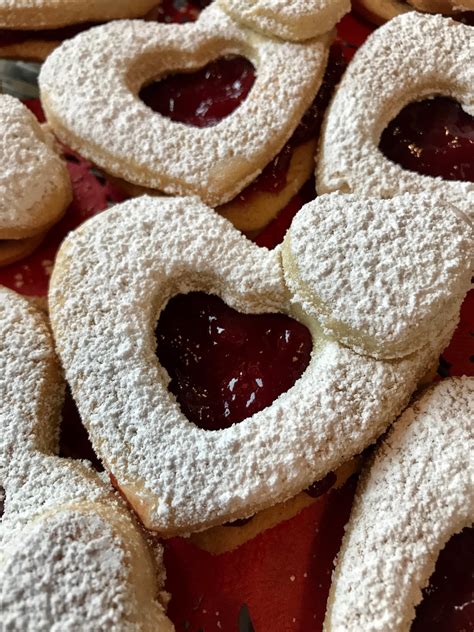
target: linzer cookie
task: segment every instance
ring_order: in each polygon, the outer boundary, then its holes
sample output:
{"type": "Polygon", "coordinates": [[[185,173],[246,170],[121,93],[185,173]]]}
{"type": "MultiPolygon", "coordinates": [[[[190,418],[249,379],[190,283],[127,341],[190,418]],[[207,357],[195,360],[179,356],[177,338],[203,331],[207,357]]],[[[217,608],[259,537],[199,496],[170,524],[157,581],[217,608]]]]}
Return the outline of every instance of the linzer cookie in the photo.
{"type": "Polygon", "coordinates": [[[289,3],[285,0],[215,0],[218,4],[238,21],[242,21],[247,26],[257,31],[261,31],[267,35],[279,37],[286,40],[301,41],[318,36],[331,30],[342,17],[346,13],[350,10],[350,0],[293,0],[289,3]]]}
{"type": "Polygon", "coordinates": [[[59,138],[110,174],[137,185],[173,193],[196,194],[211,205],[222,204],[232,199],[257,176],[286,143],[314,98],[321,82],[327,59],[330,35],[302,44],[292,43],[259,35],[236,22],[217,7],[210,5],[193,24],[169,25],[138,21],[122,21],[94,28],[65,43],[48,58],[40,74],[41,98],[48,120],[59,138]],[[238,108],[215,125],[201,128],[178,123],[151,110],[137,97],[144,85],[175,70],[188,71],[201,68],[214,59],[237,54],[248,57],[256,69],[255,82],[247,97],[238,108]]]}
{"type": "Polygon", "coordinates": [[[3,264],[11,262],[31,252],[40,242],[47,230],[60,219],[71,199],[71,186],[66,166],[56,150],[52,136],[40,126],[31,112],[17,100],[2,94],[0,100],[0,250],[0,260],[3,264]]]}
{"type": "Polygon", "coordinates": [[[138,525],[113,489],[100,478],[85,461],[73,461],[55,456],[61,403],[64,387],[51,336],[43,314],[26,299],[8,290],[0,289],[0,395],[0,476],[5,495],[4,515],[0,524],[0,577],[2,622],[6,629],[23,632],[44,629],[84,629],[84,625],[93,630],[136,629],[147,631],[169,631],[173,629],[158,599],[164,578],[160,547],[152,549],[138,525]]]}
{"type": "Polygon", "coordinates": [[[367,0],[354,0],[353,6],[356,12],[375,24],[379,25],[401,14],[415,9],[422,12],[433,13],[439,13],[445,15],[453,15],[453,17],[462,18],[466,13],[474,9],[474,0],[367,0]]]}
{"type": "Polygon", "coordinates": [[[92,2],[85,0],[76,0],[72,3],[68,0],[0,0],[0,28],[17,29],[51,29],[73,24],[88,22],[100,22],[114,19],[129,18],[144,16],[150,9],[159,4],[161,0],[135,0],[131,3],[127,0],[96,0],[92,2]]]}
{"type": "MultiPolygon", "coordinates": [[[[474,29],[444,17],[410,13],[394,19],[373,33],[355,55],[342,80],[327,112],[321,136],[317,170],[317,189],[319,194],[334,191],[376,197],[389,198],[402,193],[429,193],[433,200],[447,200],[473,218],[474,214],[474,182],[467,181],[428,176],[406,169],[384,156],[379,146],[384,129],[407,104],[441,94],[459,102],[464,112],[472,116],[474,112],[474,29]]],[[[472,150],[468,143],[465,162],[469,162],[469,155],[472,150]]]]}
{"type": "Polygon", "coordinates": [[[325,628],[328,632],[349,632],[389,630],[400,632],[409,629],[415,616],[415,608],[422,598],[422,589],[427,585],[440,552],[454,534],[471,525],[474,519],[474,498],[472,484],[474,475],[473,460],[474,378],[447,379],[428,390],[406,410],[377,448],[370,463],[363,472],[341,550],[338,556],[326,613],[325,628]]]}
{"type": "MultiPolygon", "coordinates": [[[[147,527],[166,535],[187,533],[253,515],[257,511],[290,498],[358,454],[382,432],[402,410],[421,378],[436,360],[458,321],[455,310],[436,320],[438,327],[422,349],[407,348],[408,356],[384,362],[357,352],[324,335],[314,315],[296,302],[283,277],[280,248],[272,251],[256,246],[196,198],[141,198],[126,202],[90,220],[67,238],[59,253],[53,274],[50,295],[51,320],[59,352],[82,418],[89,431],[94,448],[121,490],[147,527]],[[308,325],[314,342],[310,362],[300,379],[270,405],[231,427],[210,432],[188,421],[168,388],[169,376],[156,357],[155,325],[171,296],[194,291],[220,296],[230,307],[248,313],[283,312],[308,325]]],[[[452,226],[465,220],[454,215],[453,225],[435,226],[447,242],[459,243],[459,227],[452,226]]],[[[328,205],[324,199],[311,203],[315,213],[321,204],[329,215],[340,216],[340,204],[328,205]]],[[[408,220],[421,212],[425,203],[414,198],[404,211],[408,220]]],[[[461,282],[468,276],[463,265],[450,268],[445,271],[461,282]]],[[[419,234],[407,235],[416,266],[419,234]]],[[[341,249],[349,248],[350,232],[339,227],[341,249]]],[[[364,275],[365,258],[355,259],[354,274],[364,275]]],[[[307,237],[309,246],[320,237],[310,222],[307,237]]],[[[368,225],[375,220],[370,206],[361,209],[368,225]]],[[[377,240],[360,245],[367,250],[380,253],[377,240]]],[[[372,293],[375,280],[367,279],[367,291],[372,293]]],[[[429,277],[440,270],[426,270],[429,277]]],[[[414,283],[407,291],[419,291],[414,283]]]]}

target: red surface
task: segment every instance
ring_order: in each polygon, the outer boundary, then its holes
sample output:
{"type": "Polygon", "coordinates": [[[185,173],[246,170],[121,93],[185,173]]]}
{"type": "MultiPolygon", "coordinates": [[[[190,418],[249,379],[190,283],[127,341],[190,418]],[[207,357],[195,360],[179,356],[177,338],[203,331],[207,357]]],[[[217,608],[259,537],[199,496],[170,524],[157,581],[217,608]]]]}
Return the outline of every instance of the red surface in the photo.
{"type": "MultiPolygon", "coordinates": [[[[176,538],[166,543],[165,559],[168,570],[168,588],[172,594],[169,612],[179,632],[255,630],[259,632],[321,630],[333,558],[339,546],[343,526],[349,514],[354,484],[352,480],[343,490],[323,495],[320,501],[291,520],[272,529],[244,545],[236,551],[215,557],[201,551],[185,540],[176,538]],[[248,612],[253,623],[253,629],[249,624],[248,612]]],[[[0,270],[0,283],[26,294],[45,294],[51,268],[58,245],[68,230],[120,199],[120,194],[102,178],[94,175],[89,164],[70,154],[69,167],[74,187],[74,201],[63,221],[52,231],[39,251],[24,261],[0,270]]],[[[455,540],[447,547],[446,562],[441,559],[441,569],[430,590],[432,605],[426,601],[429,616],[420,623],[417,630],[455,630],[451,622],[443,624],[439,619],[440,610],[446,610],[448,621],[453,611],[449,606],[450,592],[456,599],[470,599],[468,590],[472,577],[459,574],[459,569],[466,568],[467,556],[472,549],[472,537],[460,543],[455,540]],[[443,583],[442,576],[448,576],[443,585],[450,587],[462,580],[464,593],[435,587],[443,583]]],[[[464,304],[460,326],[444,355],[441,370],[444,375],[474,374],[474,292],[470,292],[464,304]]],[[[279,241],[294,215],[315,189],[307,187],[257,239],[259,244],[272,246],[279,241]]],[[[340,37],[345,40],[344,53],[350,59],[354,45],[359,45],[371,30],[368,26],[347,15],[339,26],[340,37]]],[[[78,442],[63,440],[62,453],[77,456],[78,442]]],[[[457,607],[469,612],[469,607],[458,603],[457,607]]],[[[72,419],[75,413],[67,411],[68,419],[72,419]]]]}

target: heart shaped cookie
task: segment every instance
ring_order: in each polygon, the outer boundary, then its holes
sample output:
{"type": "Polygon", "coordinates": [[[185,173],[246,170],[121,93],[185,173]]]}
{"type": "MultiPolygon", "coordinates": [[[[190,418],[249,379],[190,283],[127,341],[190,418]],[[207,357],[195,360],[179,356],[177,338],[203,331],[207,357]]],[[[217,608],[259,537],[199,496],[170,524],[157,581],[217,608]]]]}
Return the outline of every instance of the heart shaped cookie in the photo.
{"type": "Polygon", "coordinates": [[[440,552],[452,535],[471,525],[474,519],[474,497],[472,493],[473,461],[474,378],[447,379],[429,390],[404,413],[378,447],[368,467],[363,472],[341,550],[338,556],[326,613],[325,630],[333,632],[348,632],[389,630],[400,631],[409,629],[415,615],[415,607],[422,599],[421,589],[426,586],[440,552]]]}
{"type": "Polygon", "coordinates": [[[69,176],[65,165],[55,149],[52,137],[39,124],[31,112],[18,100],[6,95],[0,95],[0,240],[20,239],[38,237],[60,219],[72,197],[69,176]]]}
{"type": "Polygon", "coordinates": [[[424,373],[436,360],[457,321],[452,320],[418,352],[398,360],[382,361],[358,354],[323,334],[314,316],[295,307],[283,277],[280,248],[270,251],[252,244],[227,222],[195,198],[154,198],[145,196],[123,203],[87,222],[65,240],[58,256],[51,282],[50,299],[51,318],[58,349],[84,424],[88,428],[95,450],[146,526],[167,535],[199,530],[249,515],[293,496],[360,452],[373,441],[402,409],[424,373]],[[187,420],[168,388],[169,377],[156,358],[155,328],[160,314],[171,296],[196,290],[221,296],[230,307],[248,313],[283,312],[297,317],[311,329],[313,350],[309,365],[299,380],[268,407],[229,428],[214,431],[202,430],[187,420]]]}
{"type": "Polygon", "coordinates": [[[216,0],[216,2],[236,20],[242,22],[247,26],[268,35],[294,41],[300,41],[309,39],[330,31],[350,8],[350,0],[293,0],[289,3],[285,0],[216,0]]]}
{"type": "Polygon", "coordinates": [[[151,9],[158,4],[160,0],[134,0],[133,4],[126,0],[96,0],[92,3],[87,0],[76,0],[72,3],[68,0],[0,0],[0,28],[19,29],[52,29],[75,23],[105,21],[114,19],[140,17],[145,15],[151,9]]]}
{"type": "Polygon", "coordinates": [[[40,74],[41,98],[49,123],[62,140],[112,175],[136,184],[173,193],[194,193],[210,204],[217,205],[230,200],[257,176],[288,140],[317,91],[322,79],[328,52],[329,36],[303,44],[290,43],[258,35],[235,22],[217,7],[211,6],[203,12],[196,24],[172,25],[138,21],[120,21],[92,29],[65,43],[48,58],[40,74]],[[235,54],[247,56],[256,68],[257,77],[248,97],[234,112],[212,127],[198,128],[175,122],[150,110],[137,96],[144,84],[175,71],[185,71],[202,67],[215,58],[235,54]]]}
{"type": "Polygon", "coordinates": [[[52,340],[44,315],[26,299],[1,287],[0,292],[0,480],[5,492],[5,511],[0,524],[0,582],[2,622],[6,629],[30,632],[41,629],[84,629],[84,622],[93,630],[132,629],[169,631],[173,628],[157,598],[164,579],[160,547],[155,558],[140,528],[116,494],[84,461],[74,461],[54,456],[64,387],[52,340]]]}
{"type": "Polygon", "coordinates": [[[373,33],[355,55],[342,80],[327,112],[320,143],[317,171],[317,190],[320,194],[335,191],[371,197],[389,198],[404,193],[429,193],[434,200],[445,199],[474,218],[474,182],[448,181],[441,178],[421,175],[404,169],[383,156],[378,146],[383,131],[392,119],[410,102],[438,95],[445,95],[457,100],[468,114],[474,115],[474,32],[472,28],[446,18],[410,12],[394,19],[373,33]]]}
{"type": "Polygon", "coordinates": [[[452,320],[458,318],[459,309],[472,273],[472,258],[474,254],[474,228],[467,217],[446,205],[434,206],[429,196],[403,195],[390,200],[368,199],[333,194],[319,197],[305,206],[296,216],[285,238],[283,252],[285,278],[297,304],[320,322],[325,332],[357,351],[379,358],[403,357],[419,348],[452,320]]]}

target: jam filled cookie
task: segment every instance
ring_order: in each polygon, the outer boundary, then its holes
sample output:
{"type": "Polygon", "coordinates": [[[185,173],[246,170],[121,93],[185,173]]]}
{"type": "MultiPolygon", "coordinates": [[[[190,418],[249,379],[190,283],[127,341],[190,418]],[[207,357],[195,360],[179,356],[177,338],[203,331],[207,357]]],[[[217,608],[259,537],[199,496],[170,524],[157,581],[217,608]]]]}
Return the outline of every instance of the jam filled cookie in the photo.
{"type": "MultiPolygon", "coordinates": [[[[357,353],[322,332],[312,313],[296,302],[283,277],[280,248],[270,251],[255,245],[196,198],[161,198],[143,197],[123,203],[85,223],[63,242],[53,273],[50,292],[51,318],[57,344],[74,397],[96,452],[146,526],[166,535],[196,531],[244,517],[290,498],[359,453],[376,438],[401,411],[424,374],[430,368],[451,335],[457,319],[454,309],[436,320],[440,330],[433,330],[424,347],[398,360],[382,361],[357,353]],[[155,327],[161,312],[172,295],[200,291],[220,296],[230,307],[248,313],[280,312],[295,316],[310,328],[314,346],[309,363],[300,379],[268,406],[229,428],[210,432],[188,421],[168,388],[169,376],[156,357],[155,327]]],[[[463,219],[453,214],[454,220],[435,227],[445,240],[462,246],[463,219]]],[[[414,199],[406,208],[407,220],[422,213],[427,201],[414,199]]],[[[416,266],[419,233],[406,234],[416,266]]],[[[454,278],[468,279],[467,269],[457,265],[449,269],[454,278]]],[[[368,240],[360,245],[379,256],[379,243],[368,240]]],[[[365,258],[355,259],[354,274],[364,275],[365,258]]],[[[375,277],[366,283],[368,293],[381,294],[371,284],[381,282],[375,277]]],[[[318,230],[308,230],[308,247],[318,239],[318,230]]],[[[365,212],[367,224],[378,221],[369,207],[365,212]]],[[[439,296],[428,295],[436,315],[439,296]]],[[[341,244],[351,239],[350,231],[340,232],[341,244]]],[[[317,200],[310,205],[316,211],[325,200],[317,200]]],[[[339,205],[327,212],[340,216],[339,205]]],[[[431,278],[436,273],[430,269],[425,273],[431,278]]]]}
{"type": "Polygon", "coordinates": [[[318,36],[331,30],[350,9],[350,0],[294,0],[290,2],[283,0],[216,0],[216,2],[236,20],[255,30],[270,36],[279,37],[286,40],[297,41],[306,40],[318,36]]]}
{"type": "Polygon", "coordinates": [[[415,608],[422,598],[422,591],[434,569],[437,557],[451,536],[472,524],[474,517],[474,500],[472,485],[474,475],[473,460],[474,378],[446,379],[430,389],[406,411],[377,448],[369,466],[363,472],[341,550],[338,556],[326,613],[325,628],[328,632],[348,632],[390,630],[394,632],[408,630],[415,616],[415,608]]]}
{"type": "Polygon", "coordinates": [[[424,12],[433,13],[440,13],[444,15],[450,15],[462,17],[467,12],[474,11],[474,0],[370,0],[354,0],[353,5],[355,11],[368,20],[378,25],[382,24],[389,20],[414,9],[424,12]]]}
{"type": "Polygon", "coordinates": [[[22,257],[37,246],[48,229],[60,219],[72,198],[70,182],[66,166],[55,149],[53,139],[39,124],[31,112],[17,100],[7,95],[0,95],[0,104],[0,260],[7,263],[22,257]]]}
{"type": "Polygon", "coordinates": [[[442,198],[474,217],[474,183],[424,175],[405,169],[384,156],[378,146],[383,132],[392,119],[409,103],[438,95],[445,95],[458,101],[465,113],[472,116],[474,112],[474,29],[444,17],[410,13],[394,19],[373,33],[355,55],[336,91],[334,98],[327,112],[321,136],[317,173],[317,189],[319,194],[335,191],[387,198],[406,192],[415,193],[427,192],[436,200],[442,198]]]}
{"type": "Polygon", "coordinates": [[[64,630],[85,629],[105,631],[110,629],[156,631],[173,630],[158,599],[164,577],[160,547],[153,551],[137,524],[113,489],[100,478],[87,463],[55,457],[59,417],[63,391],[63,383],[52,340],[44,315],[26,299],[8,290],[0,289],[0,395],[1,442],[0,447],[0,475],[5,494],[4,514],[0,526],[0,578],[2,622],[6,629],[19,632],[58,629],[64,630]]]}
{"type": "Polygon", "coordinates": [[[43,106],[49,122],[59,138],[110,174],[137,185],[172,193],[196,194],[209,204],[218,205],[229,201],[254,179],[280,150],[294,131],[319,88],[327,61],[329,36],[302,44],[287,42],[259,35],[240,25],[212,4],[195,23],[180,25],[161,24],[139,21],[122,21],[94,28],[66,42],[48,58],[40,73],[40,87],[43,106]],[[237,54],[247,56],[257,69],[255,81],[247,97],[239,107],[215,125],[201,128],[176,122],[153,111],[137,96],[146,84],[173,71],[190,71],[204,66],[216,58],[237,54]]]}
{"type": "Polygon", "coordinates": [[[51,29],[73,24],[88,22],[101,22],[116,19],[140,17],[145,15],[150,9],[159,4],[159,0],[135,0],[131,2],[127,0],[96,0],[92,2],[85,0],[76,0],[72,2],[68,0],[0,0],[0,28],[19,29],[51,29]]]}

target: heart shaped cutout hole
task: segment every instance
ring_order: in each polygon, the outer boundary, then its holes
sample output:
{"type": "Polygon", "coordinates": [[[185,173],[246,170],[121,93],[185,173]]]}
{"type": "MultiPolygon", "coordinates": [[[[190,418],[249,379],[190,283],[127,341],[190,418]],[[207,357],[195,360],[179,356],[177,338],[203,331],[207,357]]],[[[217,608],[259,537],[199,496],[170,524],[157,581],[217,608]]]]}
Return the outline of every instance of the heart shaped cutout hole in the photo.
{"type": "Polygon", "coordinates": [[[190,421],[201,428],[209,430],[223,429],[241,421],[268,406],[282,393],[290,389],[308,366],[312,348],[311,335],[304,325],[283,314],[243,314],[229,307],[218,297],[198,292],[175,296],[162,312],[156,330],[158,359],[171,378],[169,389],[176,397],[182,411],[190,421]]]}
{"type": "Polygon", "coordinates": [[[213,61],[196,72],[172,74],[156,82],[151,83],[141,89],[139,95],[141,100],[154,111],[172,120],[197,127],[210,127],[216,124],[229,115],[244,101],[251,89],[255,80],[255,69],[251,62],[242,56],[227,56],[213,61]]]}
{"type": "Polygon", "coordinates": [[[447,180],[474,181],[474,162],[471,158],[474,154],[474,118],[464,111],[458,102],[448,97],[437,97],[408,104],[390,123],[384,131],[381,137],[379,148],[386,157],[408,170],[428,176],[437,176],[447,180]]]}

